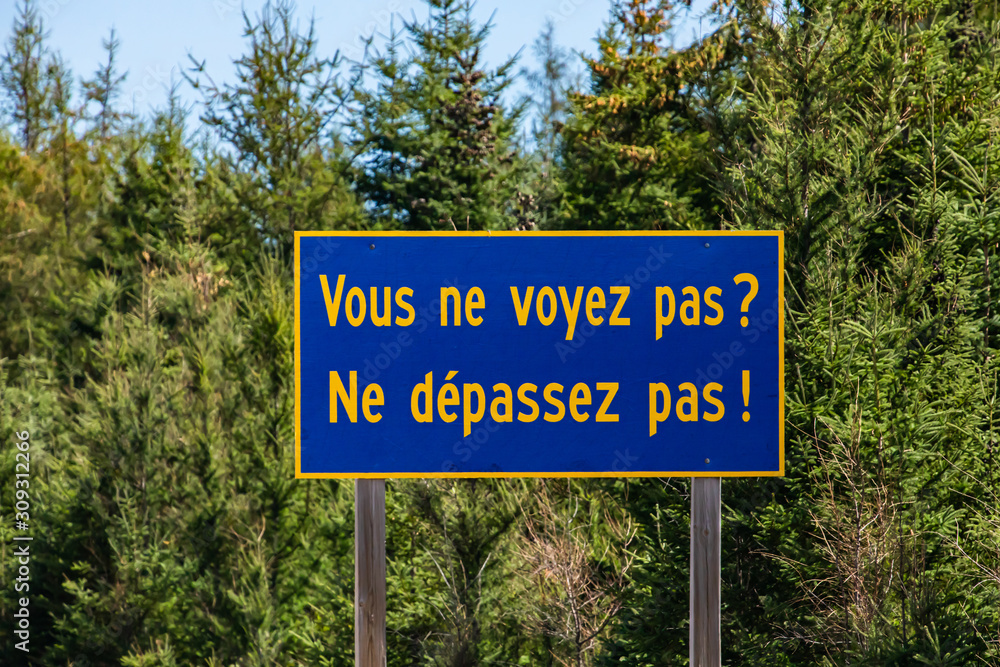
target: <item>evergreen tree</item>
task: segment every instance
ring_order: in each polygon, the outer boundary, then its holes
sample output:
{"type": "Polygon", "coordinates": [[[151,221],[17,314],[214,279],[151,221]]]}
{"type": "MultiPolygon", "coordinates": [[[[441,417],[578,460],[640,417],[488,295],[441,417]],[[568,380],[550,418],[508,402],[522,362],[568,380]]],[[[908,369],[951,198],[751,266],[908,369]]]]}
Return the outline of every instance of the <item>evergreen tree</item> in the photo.
{"type": "Polygon", "coordinates": [[[47,74],[49,51],[45,42],[46,33],[38,8],[33,0],[22,0],[18,6],[18,11],[0,69],[0,82],[7,93],[10,118],[15,126],[23,148],[30,153],[37,150],[43,133],[48,127],[50,116],[49,104],[52,91],[47,74]]]}
{"type": "MultiPolygon", "coordinates": [[[[347,165],[338,136],[335,117],[346,92],[338,79],[339,57],[320,58],[313,22],[304,33],[297,30],[292,3],[281,0],[274,4],[268,2],[254,21],[244,12],[245,34],[249,42],[249,52],[234,61],[237,83],[217,85],[204,75],[204,62],[196,63],[188,79],[197,88],[205,91],[205,112],[202,119],[231,150],[223,153],[227,167],[223,177],[235,200],[229,224],[239,228],[245,240],[256,234],[262,244],[275,246],[289,259],[293,230],[359,228],[363,216],[346,179],[347,165]]],[[[252,258],[257,251],[253,246],[242,251],[244,259],[252,258]]]]}
{"type": "Polygon", "coordinates": [[[691,99],[693,87],[712,61],[697,49],[678,53],[667,46],[675,8],[666,0],[616,0],[604,34],[598,40],[598,58],[586,60],[591,79],[590,90],[572,96],[563,135],[564,191],[561,224],[568,228],[619,229],[685,229],[706,227],[711,206],[710,168],[711,138],[697,120],[697,107],[691,99]]]}
{"type": "Polygon", "coordinates": [[[115,131],[126,116],[115,108],[115,103],[121,92],[121,87],[127,77],[127,73],[119,73],[116,63],[120,42],[113,28],[108,38],[101,43],[107,55],[107,59],[95,72],[92,79],[83,82],[86,104],[92,103],[100,107],[89,118],[93,123],[93,129],[97,135],[98,141],[105,142],[111,132],[115,131]]]}
{"type": "MultiPolygon", "coordinates": [[[[617,1],[597,58],[590,62],[592,88],[559,110],[560,56],[549,29],[540,40],[547,125],[532,145],[516,146],[518,115],[500,102],[514,65],[485,69],[480,58],[487,30],[472,23],[469,3],[439,0],[375,61],[374,91],[339,82],[336,60],[320,57],[312,31],[298,32],[290,4],[272,5],[247,24],[248,54],[237,61],[237,81],[219,86],[192,75],[208,93],[202,141],[175,94],[148,122],[134,122],[117,110],[116,34],[104,43],[108,59],[79,91],[58,53],[48,51],[37,3],[21,2],[0,70],[5,118],[0,141],[0,441],[31,433],[31,660],[41,665],[351,665],[352,659],[353,516],[350,484],[293,478],[293,303],[287,247],[292,229],[376,226],[434,229],[528,226],[535,220],[567,227],[783,229],[786,241],[786,477],[723,483],[723,661],[743,665],[1000,665],[1000,535],[997,261],[1000,238],[997,118],[999,24],[992,8],[962,1],[891,5],[880,0],[718,4],[716,31],[681,52],[668,50],[670,4],[639,0],[617,1]]],[[[687,663],[689,499],[685,480],[401,480],[388,486],[389,665],[655,665],[687,663]]],[[[18,591],[0,586],[0,664],[23,663],[12,634],[18,591]]],[[[0,483],[0,507],[13,506],[15,485],[0,483]]],[[[0,467],[13,472],[17,449],[2,447],[0,467]]],[[[10,549],[0,549],[0,570],[20,567],[10,549]]],[[[13,523],[0,523],[0,543],[12,543],[13,523]]]]}
{"type": "Polygon", "coordinates": [[[532,133],[538,155],[548,174],[553,169],[559,146],[559,131],[565,120],[565,113],[570,85],[569,58],[566,50],[558,45],[556,41],[554,23],[549,19],[531,47],[540,67],[538,71],[522,70],[534,94],[533,105],[535,113],[532,119],[532,133]]]}
{"type": "Polygon", "coordinates": [[[804,3],[789,14],[785,30],[757,25],[766,57],[756,60],[746,98],[754,139],[730,171],[729,222],[747,228],[780,228],[786,231],[790,301],[786,366],[788,370],[789,478],[775,487],[773,500],[732,508],[741,535],[786,565],[780,586],[796,585],[804,608],[791,610],[782,622],[789,636],[823,640],[811,651],[801,644],[783,649],[803,661],[837,664],[963,664],[988,651],[981,629],[995,623],[994,593],[971,594],[960,581],[974,575],[958,550],[982,544],[983,535],[962,519],[972,508],[970,499],[993,491],[974,482],[983,478],[981,442],[993,428],[985,411],[995,393],[994,356],[982,347],[994,328],[981,299],[985,270],[996,250],[995,238],[982,188],[994,144],[980,122],[996,112],[974,100],[995,95],[996,22],[977,20],[959,7],[941,3],[930,17],[912,7],[889,11],[877,3],[860,7],[835,3],[804,3]]]}
{"type": "Polygon", "coordinates": [[[362,161],[358,186],[371,204],[376,221],[388,226],[400,224],[411,230],[459,230],[510,227],[519,163],[513,141],[521,109],[506,110],[500,97],[509,84],[514,64],[513,58],[493,70],[484,69],[481,52],[491,25],[477,26],[471,15],[473,3],[468,0],[427,0],[430,16],[424,24],[415,20],[404,25],[416,53],[404,59],[398,37],[394,35],[385,53],[374,59],[376,90],[360,92],[352,121],[362,161]]]}
{"type": "Polygon", "coordinates": [[[519,228],[530,228],[537,224],[543,227],[549,227],[557,216],[560,193],[561,141],[561,129],[565,122],[568,97],[576,83],[571,82],[569,54],[556,43],[554,24],[550,19],[534,42],[532,50],[539,66],[537,70],[521,70],[533,92],[532,103],[533,108],[532,127],[533,150],[529,155],[530,172],[522,189],[519,203],[520,215],[526,220],[520,221],[519,228]]]}

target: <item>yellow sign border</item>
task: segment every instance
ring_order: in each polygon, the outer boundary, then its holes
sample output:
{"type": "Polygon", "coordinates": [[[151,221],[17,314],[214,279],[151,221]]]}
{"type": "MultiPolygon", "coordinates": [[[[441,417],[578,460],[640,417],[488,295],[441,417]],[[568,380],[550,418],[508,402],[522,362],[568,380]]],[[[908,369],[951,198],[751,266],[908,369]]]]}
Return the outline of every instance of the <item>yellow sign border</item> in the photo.
{"type": "Polygon", "coordinates": [[[295,391],[294,401],[295,417],[295,479],[390,479],[423,478],[609,478],[632,477],[781,477],[785,476],[784,425],[785,421],[784,352],[784,232],[780,230],[752,230],[660,231],[621,230],[617,231],[464,231],[436,232],[379,231],[294,231],[294,355],[295,391]],[[301,468],[301,420],[300,401],[301,397],[300,326],[300,237],[382,237],[386,236],[418,237],[437,236],[445,237],[538,236],[573,237],[582,236],[777,236],[779,249],[778,286],[779,311],[778,316],[779,354],[779,420],[782,426],[779,430],[779,469],[775,471],[654,471],[534,473],[528,472],[485,472],[463,473],[441,472],[398,473],[302,473],[301,468]]]}

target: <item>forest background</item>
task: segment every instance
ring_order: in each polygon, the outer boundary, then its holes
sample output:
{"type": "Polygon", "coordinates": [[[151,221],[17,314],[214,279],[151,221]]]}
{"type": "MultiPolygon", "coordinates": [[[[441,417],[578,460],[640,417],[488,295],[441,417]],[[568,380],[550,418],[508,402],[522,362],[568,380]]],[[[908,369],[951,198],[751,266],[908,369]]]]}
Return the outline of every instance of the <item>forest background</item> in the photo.
{"type": "MultiPolygon", "coordinates": [[[[49,42],[37,3],[21,0],[0,63],[0,373],[1,507],[14,504],[15,432],[31,432],[31,654],[14,649],[13,525],[8,509],[0,529],[0,662],[7,665],[351,665],[353,649],[353,490],[351,482],[293,479],[291,242],[293,230],[612,229],[782,229],[786,240],[786,477],[726,481],[723,487],[723,661],[743,665],[1000,665],[1000,477],[997,470],[999,300],[993,289],[1000,238],[1000,20],[995,3],[935,0],[718,1],[711,32],[684,49],[668,48],[677,7],[661,0],[613,0],[594,57],[579,61],[556,43],[550,25],[521,60],[488,68],[481,55],[490,27],[475,23],[467,0],[427,0],[428,12],[355,59],[329,53],[291,6],[279,1],[246,19],[245,48],[231,81],[212,81],[193,59],[184,81],[202,100],[191,110],[175,94],[150,117],[134,117],[122,105],[116,36],[106,39],[106,59],[91,75],[76,77],[49,42]],[[533,93],[522,102],[504,93],[519,80],[533,93]]],[[[387,490],[389,665],[679,665],[687,663],[689,481],[681,479],[393,480],[387,490]]]]}

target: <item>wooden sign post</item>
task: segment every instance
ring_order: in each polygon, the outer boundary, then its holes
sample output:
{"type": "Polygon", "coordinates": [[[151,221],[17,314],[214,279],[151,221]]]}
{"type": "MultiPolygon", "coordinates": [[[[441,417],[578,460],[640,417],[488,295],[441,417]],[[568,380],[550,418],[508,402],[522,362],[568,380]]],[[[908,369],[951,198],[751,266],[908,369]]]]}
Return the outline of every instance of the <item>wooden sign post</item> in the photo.
{"type": "Polygon", "coordinates": [[[385,511],[385,479],[356,479],[355,487],[355,667],[386,667],[386,604],[385,511]]]}
{"type": "Polygon", "coordinates": [[[720,613],[721,597],[721,478],[698,477],[692,478],[690,527],[691,531],[690,576],[690,606],[689,651],[691,667],[721,667],[720,613]]]}

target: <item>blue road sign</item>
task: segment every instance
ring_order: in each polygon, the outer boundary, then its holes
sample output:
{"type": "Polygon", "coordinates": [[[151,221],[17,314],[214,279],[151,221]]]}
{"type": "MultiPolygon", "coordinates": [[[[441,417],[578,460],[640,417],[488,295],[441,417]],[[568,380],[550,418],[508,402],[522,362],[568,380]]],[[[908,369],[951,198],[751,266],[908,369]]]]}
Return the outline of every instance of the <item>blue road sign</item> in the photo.
{"type": "Polygon", "coordinates": [[[783,475],[783,238],[780,232],[479,233],[417,234],[394,232],[298,232],[295,237],[295,437],[297,477],[766,476],[783,475]]]}

